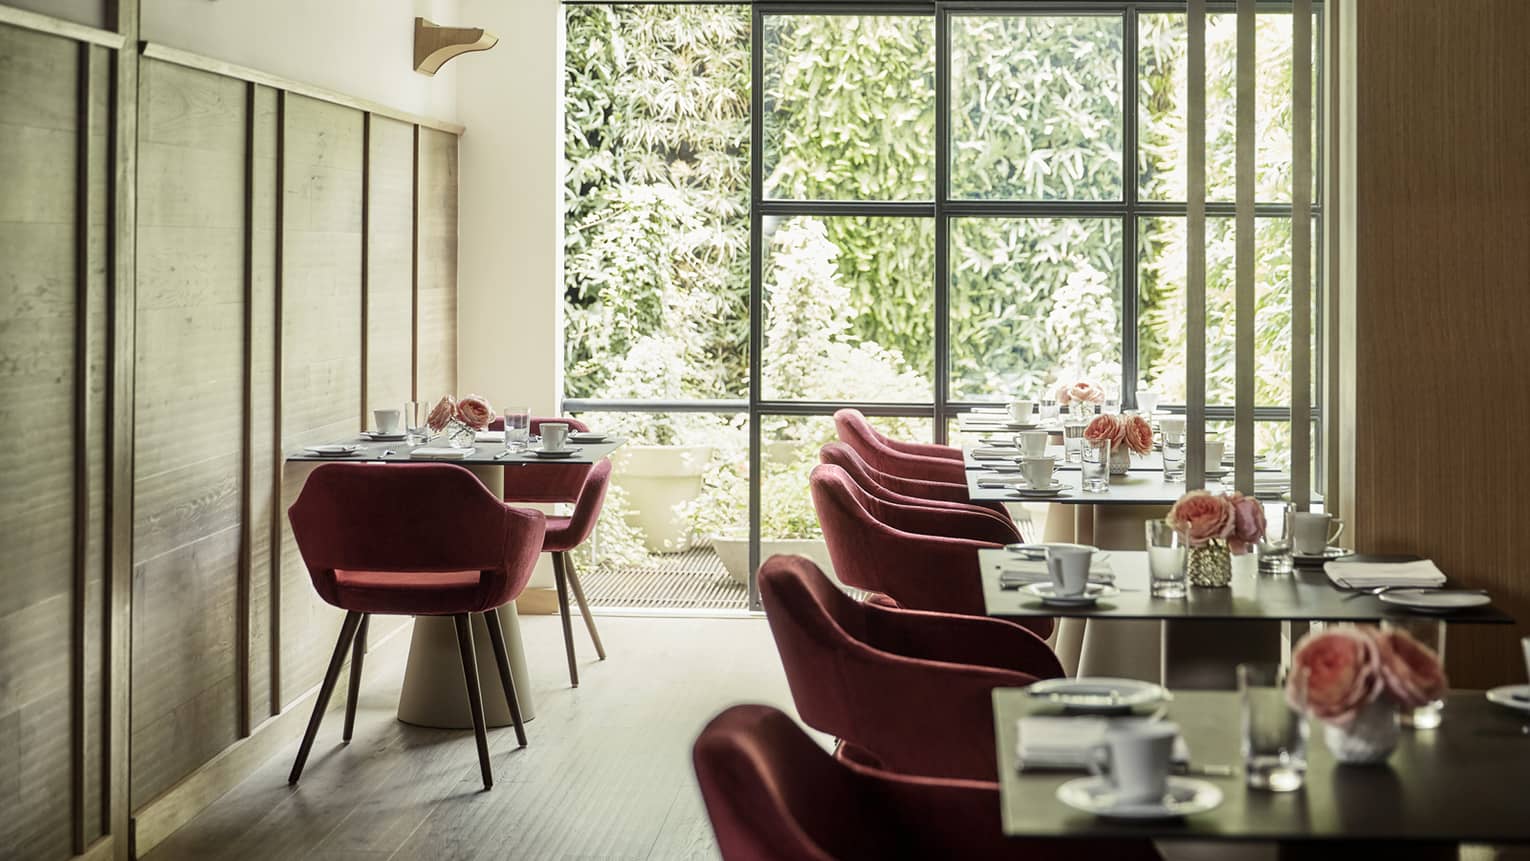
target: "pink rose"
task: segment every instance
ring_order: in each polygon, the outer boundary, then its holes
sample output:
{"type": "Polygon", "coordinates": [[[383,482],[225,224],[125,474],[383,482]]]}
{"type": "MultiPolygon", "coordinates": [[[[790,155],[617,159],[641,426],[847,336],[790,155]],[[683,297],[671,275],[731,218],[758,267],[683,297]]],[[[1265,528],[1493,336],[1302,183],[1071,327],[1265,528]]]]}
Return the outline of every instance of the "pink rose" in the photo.
{"type": "Polygon", "coordinates": [[[1291,705],[1336,726],[1345,727],[1352,723],[1360,708],[1377,699],[1383,689],[1379,650],[1375,638],[1364,630],[1349,625],[1332,627],[1318,634],[1310,634],[1301,641],[1292,656],[1286,696],[1291,705]]]}
{"type": "Polygon", "coordinates": [[[1234,553],[1244,553],[1264,538],[1266,527],[1266,519],[1262,504],[1256,499],[1237,492],[1227,494],[1235,515],[1230,545],[1234,553]]]}
{"type": "Polygon", "coordinates": [[[1378,646],[1380,674],[1388,690],[1403,707],[1416,708],[1426,705],[1440,698],[1448,686],[1440,660],[1436,654],[1403,630],[1376,630],[1372,636],[1378,646]]]}
{"type": "Polygon", "coordinates": [[[1186,538],[1190,546],[1202,546],[1213,540],[1223,539],[1229,536],[1233,527],[1233,512],[1231,504],[1225,497],[1202,490],[1187,492],[1172,506],[1166,519],[1170,526],[1186,538]]]}
{"type": "Polygon", "coordinates": [[[486,399],[478,395],[469,395],[457,402],[455,412],[457,419],[467,426],[477,430],[484,430],[495,417],[494,410],[486,399]]]}
{"type": "Polygon", "coordinates": [[[456,410],[455,401],[451,395],[444,395],[432,409],[427,419],[428,426],[432,431],[437,432],[444,430],[450,420],[454,417],[456,410]]]}
{"type": "Polygon", "coordinates": [[[1131,415],[1123,417],[1123,435],[1126,446],[1132,451],[1140,455],[1146,455],[1152,450],[1153,436],[1151,426],[1146,419],[1139,415],[1131,415]]]}
{"type": "Polygon", "coordinates": [[[1087,380],[1080,380],[1070,384],[1066,383],[1060,385],[1056,391],[1055,399],[1062,405],[1068,405],[1074,402],[1096,404],[1104,402],[1104,391],[1087,380]]]}
{"type": "Polygon", "coordinates": [[[1111,440],[1113,449],[1119,446],[1125,438],[1125,427],[1118,416],[1109,414],[1103,414],[1094,417],[1085,428],[1084,435],[1085,439],[1092,441],[1107,439],[1111,440]]]}

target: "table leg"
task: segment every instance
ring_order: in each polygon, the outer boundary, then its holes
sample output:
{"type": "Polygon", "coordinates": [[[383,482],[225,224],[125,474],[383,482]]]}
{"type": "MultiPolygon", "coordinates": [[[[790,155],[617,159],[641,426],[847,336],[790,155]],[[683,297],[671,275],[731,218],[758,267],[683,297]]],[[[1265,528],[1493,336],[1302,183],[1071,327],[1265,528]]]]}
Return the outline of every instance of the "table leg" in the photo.
{"type": "MultiPolygon", "coordinates": [[[[458,729],[473,728],[473,722],[462,674],[454,622],[451,617],[416,616],[398,709],[399,720],[421,726],[458,729]]],[[[513,603],[496,610],[505,637],[510,666],[524,720],[534,719],[531,685],[519,634],[518,614],[513,603]]],[[[503,727],[512,725],[509,707],[496,673],[483,673],[482,693],[485,721],[488,726],[503,727]]],[[[473,638],[478,665],[483,668],[497,666],[487,628],[481,615],[473,616],[473,638]]]]}
{"type": "MultiPolygon", "coordinates": [[[[1161,681],[1161,662],[1160,653],[1161,625],[1158,621],[1089,620],[1085,626],[1078,662],[1078,675],[1122,677],[1157,682],[1161,681]]],[[[1078,525],[1077,542],[1096,545],[1104,550],[1139,550],[1145,547],[1144,521],[1165,515],[1167,509],[1157,506],[1124,506],[1078,505],[1076,519],[1078,525]]]]}

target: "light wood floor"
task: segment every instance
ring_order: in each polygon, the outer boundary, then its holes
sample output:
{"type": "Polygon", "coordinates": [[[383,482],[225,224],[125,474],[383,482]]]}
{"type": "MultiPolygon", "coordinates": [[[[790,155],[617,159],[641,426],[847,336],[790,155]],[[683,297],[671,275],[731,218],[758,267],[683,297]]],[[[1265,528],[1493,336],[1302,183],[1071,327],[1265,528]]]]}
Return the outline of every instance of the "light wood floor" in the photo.
{"type": "Polygon", "coordinates": [[[689,747],[700,728],[723,707],[738,702],[768,702],[791,712],[789,692],[764,619],[665,619],[603,616],[598,619],[610,659],[598,663],[577,619],[581,688],[569,689],[557,617],[523,617],[523,636],[535,689],[537,717],[527,725],[529,747],[519,751],[511,728],[489,731],[496,787],[482,792],[471,732],[427,730],[400,724],[395,714],[403,661],[388,667],[367,665],[354,740],[342,747],[340,714],[329,713],[298,788],[289,788],[285,779],[296,750],[295,742],[148,855],[147,859],[379,859],[678,859],[718,857],[691,768],[689,747]]]}

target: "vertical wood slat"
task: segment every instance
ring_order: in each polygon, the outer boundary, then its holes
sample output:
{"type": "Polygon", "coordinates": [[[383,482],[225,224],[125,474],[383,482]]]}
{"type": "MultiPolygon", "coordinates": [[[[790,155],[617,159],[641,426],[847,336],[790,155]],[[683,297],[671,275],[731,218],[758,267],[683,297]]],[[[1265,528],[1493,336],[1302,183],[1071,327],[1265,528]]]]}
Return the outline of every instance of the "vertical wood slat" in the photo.
{"type": "Polygon", "coordinates": [[[1311,265],[1312,237],[1311,223],[1312,157],[1312,0],[1293,0],[1293,120],[1291,296],[1292,306],[1292,359],[1291,496],[1295,510],[1307,510],[1311,498],[1312,456],[1311,436],[1312,330],[1311,265]]]}
{"type": "Polygon", "coordinates": [[[287,92],[277,89],[276,102],[275,194],[273,304],[273,398],[272,449],[275,460],[272,471],[272,514],[270,522],[270,584],[269,588],[270,638],[270,680],[271,714],[279,714],[282,706],[281,667],[281,631],[282,525],[280,501],[283,497],[283,471],[280,461],[283,450],[283,358],[284,252],[286,113],[287,92]]]}
{"type": "Polygon", "coordinates": [[[1186,444],[1186,483],[1188,488],[1202,488],[1205,480],[1206,314],[1206,144],[1206,0],[1189,0],[1187,11],[1188,46],[1187,51],[1187,161],[1187,274],[1186,278],[1187,330],[1186,384],[1187,400],[1186,444]]]}
{"type": "Polygon", "coordinates": [[[1235,211],[1236,240],[1235,261],[1235,411],[1234,443],[1235,453],[1234,484],[1238,491],[1253,494],[1255,378],[1255,316],[1256,312],[1255,277],[1256,254],[1255,239],[1255,118],[1256,0],[1238,0],[1236,8],[1236,120],[1235,143],[1236,204],[1235,211]]]}
{"type": "Polygon", "coordinates": [[[77,47],[79,59],[76,200],[75,322],[73,383],[74,389],[73,537],[72,564],[70,695],[71,762],[71,838],[75,855],[85,850],[85,773],[86,729],[85,720],[86,606],[89,509],[88,462],[89,441],[87,428],[89,393],[89,307],[92,151],[91,137],[94,126],[93,57],[90,43],[81,42],[77,47]]]}
{"type": "Polygon", "coordinates": [[[419,383],[420,349],[419,324],[419,255],[420,147],[420,127],[416,124],[413,128],[411,226],[411,399],[418,402],[421,398],[419,383]]]}
{"type": "Polygon", "coordinates": [[[360,425],[363,430],[370,427],[368,414],[370,353],[369,325],[370,283],[371,189],[371,140],[373,117],[372,112],[363,112],[362,119],[361,240],[360,245],[361,260],[360,275],[360,365],[361,369],[360,396],[358,407],[360,425]]]}
{"type": "Polygon", "coordinates": [[[255,539],[252,530],[254,468],[253,461],[254,428],[255,326],[255,212],[256,84],[245,83],[245,156],[244,189],[243,286],[244,313],[242,322],[244,350],[242,384],[240,511],[241,532],[237,592],[236,627],[236,661],[239,673],[238,696],[238,731],[241,739],[251,733],[252,666],[251,641],[253,626],[252,582],[255,539]]]}

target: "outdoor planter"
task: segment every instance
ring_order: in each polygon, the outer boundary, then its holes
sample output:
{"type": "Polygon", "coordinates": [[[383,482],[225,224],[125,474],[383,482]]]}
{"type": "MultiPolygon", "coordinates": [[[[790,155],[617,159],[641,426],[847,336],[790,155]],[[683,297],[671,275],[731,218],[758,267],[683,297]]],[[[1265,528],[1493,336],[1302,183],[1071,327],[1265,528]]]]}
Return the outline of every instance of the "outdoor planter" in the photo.
{"type": "MultiPolygon", "coordinates": [[[[833,571],[826,543],[822,538],[771,539],[761,538],[761,562],[776,554],[801,555],[810,559],[822,569],[834,582],[839,583],[833,571]]],[[[746,531],[725,536],[714,536],[711,540],[712,546],[730,577],[741,584],[747,584],[749,575],[748,540],[746,531]]]]}
{"type": "Polygon", "coordinates": [[[613,467],[612,482],[625,491],[629,504],[628,522],[643,531],[647,550],[656,553],[674,553],[689,549],[692,543],[691,524],[681,513],[683,506],[701,493],[704,473],[712,457],[712,448],[708,446],[625,445],[612,454],[613,467]]]}

